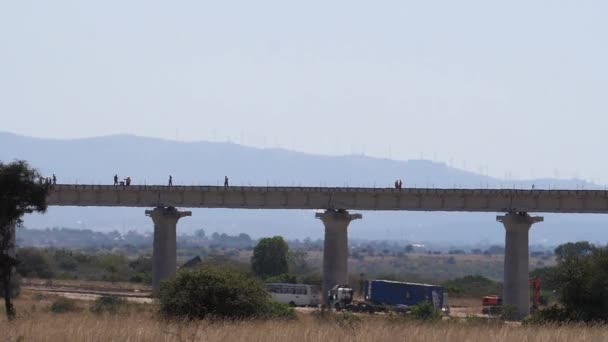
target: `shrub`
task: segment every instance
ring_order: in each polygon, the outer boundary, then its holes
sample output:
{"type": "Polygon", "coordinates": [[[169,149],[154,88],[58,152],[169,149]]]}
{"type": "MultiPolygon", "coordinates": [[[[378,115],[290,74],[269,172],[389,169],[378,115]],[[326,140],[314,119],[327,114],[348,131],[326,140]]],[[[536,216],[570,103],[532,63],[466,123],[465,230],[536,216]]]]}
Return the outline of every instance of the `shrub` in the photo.
{"type": "Polygon", "coordinates": [[[52,303],[50,308],[51,312],[56,313],[63,313],[79,311],[80,308],[78,306],[75,300],[63,297],[59,297],[61,298],[58,298],[52,303]]]}
{"type": "Polygon", "coordinates": [[[441,319],[441,312],[437,311],[431,302],[426,301],[412,306],[410,313],[413,319],[426,321],[437,320],[441,319]]]}
{"type": "Polygon", "coordinates": [[[502,305],[500,308],[500,319],[504,321],[507,321],[518,320],[519,316],[517,311],[517,307],[512,305],[502,305]]]}
{"type": "Polygon", "coordinates": [[[175,317],[193,319],[200,319],[208,317],[233,318],[264,317],[268,315],[269,299],[263,285],[254,279],[230,269],[222,270],[210,267],[204,267],[196,269],[188,269],[180,271],[174,278],[162,283],[159,293],[160,310],[163,315],[171,318],[175,317]]]}
{"type": "Polygon", "coordinates": [[[108,313],[111,314],[115,314],[122,309],[126,305],[126,301],[122,298],[114,296],[102,296],[96,300],[91,309],[92,312],[98,314],[108,313]]]}
{"type": "Polygon", "coordinates": [[[295,309],[286,304],[277,302],[269,301],[267,305],[265,314],[263,315],[265,318],[269,318],[289,320],[297,318],[296,317],[295,309]]]}
{"type": "Polygon", "coordinates": [[[522,323],[526,325],[540,325],[551,324],[551,325],[568,324],[580,320],[577,314],[566,309],[555,305],[554,306],[541,310],[533,314],[524,320],[522,323]]]}

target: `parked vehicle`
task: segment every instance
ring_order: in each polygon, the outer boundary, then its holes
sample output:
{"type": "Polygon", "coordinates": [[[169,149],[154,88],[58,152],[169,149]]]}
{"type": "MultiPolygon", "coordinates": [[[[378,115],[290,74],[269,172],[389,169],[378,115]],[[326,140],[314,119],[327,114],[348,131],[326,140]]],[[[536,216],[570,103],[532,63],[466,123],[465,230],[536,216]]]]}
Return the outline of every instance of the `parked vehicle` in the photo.
{"type": "MultiPolygon", "coordinates": [[[[490,315],[497,315],[501,314],[502,302],[502,297],[495,295],[485,296],[482,299],[482,313],[490,315]]],[[[529,285],[532,291],[532,298],[530,310],[533,313],[539,310],[540,306],[541,280],[539,276],[534,277],[536,278],[529,278],[529,285]]]]}
{"type": "Polygon", "coordinates": [[[353,292],[351,288],[346,285],[336,285],[328,294],[328,305],[339,310],[343,309],[351,311],[371,313],[381,311],[390,311],[407,312],[411,306],[427,301],[432,303],[436,309],[445,313],[449,313],[448,299],[441,286],[434,285],[402,282],[382,280],[367,280],[364,285],[364,289],[365,293],[363,302],[354,302],[352,296],[353,292]]]}
{"type": "Polygon", "coordinates": [[[270,283],[265,285],[267,291],[273,300],[277,302],[288,304],[291,306],[319,306],[321,299],[320,287],[314,285],[277,283],[270,283]]]}
{"type": "Polygon", "coordinates": [[[370,280],[365,282],[365,301],[376,305],[395,306],[402,306],[409,307],[427,301],[433,303],[436,310],[441,310],[445,307],[444,302],[444,291],[442,286],[426,284],[413,283],[383,280],[370,280]]]}
{"type": "Polygon", "coordinates": [[[329,291],[328,298],[328,302],[329,306],[337,310],[348,309],[352,305],[353,301],[354,294],[354,290],[347,285],[336,285],[329,291]]]}

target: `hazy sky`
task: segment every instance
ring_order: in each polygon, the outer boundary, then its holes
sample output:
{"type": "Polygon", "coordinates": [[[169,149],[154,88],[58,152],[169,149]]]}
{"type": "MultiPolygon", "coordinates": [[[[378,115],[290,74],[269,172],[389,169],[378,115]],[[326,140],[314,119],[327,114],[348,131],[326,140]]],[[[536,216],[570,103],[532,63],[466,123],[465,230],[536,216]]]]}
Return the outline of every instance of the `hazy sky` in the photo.
{"type": "Polygon", "coordinates": [[[446,161],[456,166],[501,177],[582,177],[608,184],[608,162],[606,154],[608,67],[608,2],[604,1],[265,1],[18,1],[0,2],[0,130],[40,137],[72,138],[124,133],[183,140],[229,140],[255,146],[275,146],[317,153],[338,154],[357,153],[398,159],[425,158],[446,161]]]}

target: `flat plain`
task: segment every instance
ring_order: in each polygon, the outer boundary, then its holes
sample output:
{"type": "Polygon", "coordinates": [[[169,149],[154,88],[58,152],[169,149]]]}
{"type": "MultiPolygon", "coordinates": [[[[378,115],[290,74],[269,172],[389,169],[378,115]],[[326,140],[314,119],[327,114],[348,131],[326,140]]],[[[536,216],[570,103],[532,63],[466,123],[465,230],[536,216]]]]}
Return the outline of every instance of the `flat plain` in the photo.
{"type": "Polygon", "coordinates": [[[418,322],[396,317],[372,315],[337,315],[323,316],[311,311],[299,312],[296,321],[263,321],[259,320],[237,321],[166,321],[158,316],[156,304],[129,304],[114,314],[96,314],[87,309],[93,302],[77,301],[77,310],[64,313],[54,313],[49,308],[57,296],[25,290],[17,302],[18,318],[10,323],[4,317],[0,318],[0,329],[3,341],[216,341],[352,341],[550,341],[608,341],[608,326],[547,326],[539,327],[523,326],[517,323],[502,323],[481,319],[453,319],[430,323],[418,322]]]}

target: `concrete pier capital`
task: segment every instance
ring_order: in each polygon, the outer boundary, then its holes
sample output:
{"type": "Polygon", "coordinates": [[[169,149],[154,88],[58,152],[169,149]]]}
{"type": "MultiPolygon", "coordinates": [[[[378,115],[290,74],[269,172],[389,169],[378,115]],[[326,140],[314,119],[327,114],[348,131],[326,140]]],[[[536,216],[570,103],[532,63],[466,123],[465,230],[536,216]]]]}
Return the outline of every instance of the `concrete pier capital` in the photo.
{"type": "Polygon", "coordinates": [[[315,214],[315,218],[320,219],[325,223],[340,222],[346,222],[346,224],[350,223],[353,220],[362,219],[362,214],[351,214],[347,211],[342,209],[338,210],[329,209],[324,212],[315,214]]]}
{"type": "Polygon", "coordinates": [[[156,294],[160,287],[161,281],[171,277],[176,273],[177,269],[176,242],[176,230],[179,219],[183,217],[191,216],[191,211],[180,211],[173,207],[158,207],[152,210],[146,210],[145,214],[153,219],[154,227],[153,254],[152,276],[153,278],[153,290],[156,294]]]}
{"type": "Polygon", "coordinates": [[[169,219],[174,219],[178,220],[183,217],[191,216],[193,212],[189,211],[180,211],[176,209],[178,208],[172,207],[158,207],[151,210],[145,210],[145,214],[153,219],[158,219],[162,218],[169,219]]]}
{"type": "Polygon", "coordinates": [[[533,223],[544,222],[544,218],[539,216],[531,216],[525,212],[509,213],[504,215],[500,215],[496,217],[496,221],[503,223],[504,227],[508,230],[515,229],[529,229],[533,223]]]}
{"type": "Polygon", "coordinates": [[[505,230],[505,247],[504,270],[503,299],[503,308],[506,310],[513,310],[514,319],[522,319],[529,315],[530,309],[529,284],[529,230],[533,224],[544,220],[543,217],[533,217],[524,212],[515,212],[500,216],[497,216],[497,221],[503,223],[505,230]]]}

